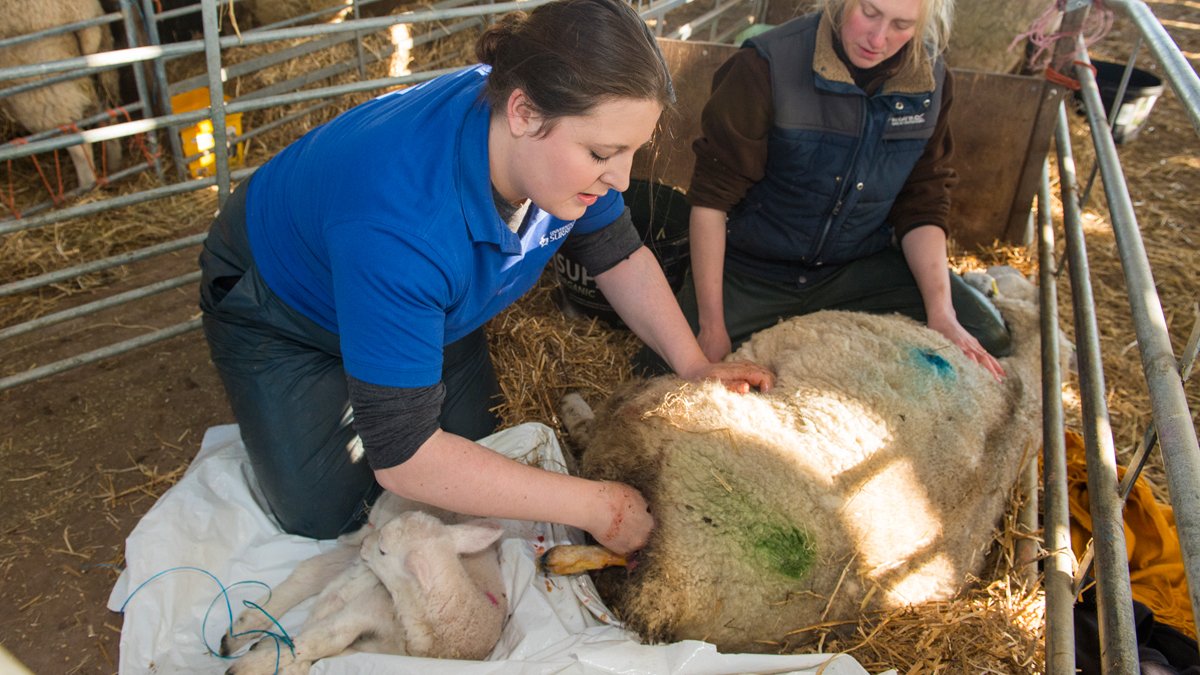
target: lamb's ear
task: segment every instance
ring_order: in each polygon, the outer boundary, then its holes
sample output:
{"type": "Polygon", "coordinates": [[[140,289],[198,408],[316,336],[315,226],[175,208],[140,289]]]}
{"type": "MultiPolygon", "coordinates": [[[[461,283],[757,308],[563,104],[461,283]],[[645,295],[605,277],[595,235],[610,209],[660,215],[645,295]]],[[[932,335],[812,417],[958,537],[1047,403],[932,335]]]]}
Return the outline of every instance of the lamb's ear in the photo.
{"type": "Polygon", "coordinates": [[[405,567],[409,573],[416,581],[418,585],[423,591],[428,592],[432,586],[436,573],[434,566],[429,558],[423,551],[418,550],[407,553],[404,560],[405,567]]]}
{"type": "Polygon", "coordinates": [[[503,529],[500,524],[490,520],[476,520],[448,527],[452,534],[455,550],[460,554],[469,555],[483,550],[495,543],[503,533],[503,529]]]}

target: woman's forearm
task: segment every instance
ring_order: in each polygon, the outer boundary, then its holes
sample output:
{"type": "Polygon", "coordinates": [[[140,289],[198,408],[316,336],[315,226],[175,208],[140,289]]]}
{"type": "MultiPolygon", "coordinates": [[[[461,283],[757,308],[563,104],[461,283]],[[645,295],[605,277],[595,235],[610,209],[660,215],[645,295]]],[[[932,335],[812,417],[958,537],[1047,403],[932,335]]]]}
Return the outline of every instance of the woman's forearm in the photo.
{"type": "Polygon", "coordinates": [[[955,313],[952,302],[948,271],[948,261],[946,237],[945,233],[939,226],[925,225],[916,228],[907,233],[901,241],[901,246],[904,256],[915,279],[928,317],[931,323],[940,318],[954,317],[955,313]]]}
{"type": "Polygon", "coordinates": [[[726,213],[708,207],[694,207],[691,211],[689,232],[692,276],[695,287],[700,329],[709,328],[724,331],[723,282],[725,245],[726,213]]]}
{"type": "Polygon", "coordinates": [[[698,376],[711,365],[700,349],[675,298],[656,258],[647,248],[642,247],[626,260],[596,277],[596,282],[605,297],[632,331],[665,360],[676,373],[686,378],[698,376]]]}
{"type": "Polygon", "coordinates": [[[438,430],[409,460],[397,466],[375,472],[376,479],[385,489],[407,498],[458,513],[477,516],[560,523],[585,530],[615,550],[630,551],[643,545],[653,522],[640,495],[628,486],[618,483],[592,481],[523,464],[459,436],[438,430]]]}

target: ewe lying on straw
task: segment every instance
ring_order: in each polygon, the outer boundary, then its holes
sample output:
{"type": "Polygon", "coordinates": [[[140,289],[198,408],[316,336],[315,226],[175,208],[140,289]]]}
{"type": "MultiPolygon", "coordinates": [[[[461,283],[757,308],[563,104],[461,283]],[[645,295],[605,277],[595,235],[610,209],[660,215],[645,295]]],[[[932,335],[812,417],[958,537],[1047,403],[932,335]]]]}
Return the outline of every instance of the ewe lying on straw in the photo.
{"type": "Polygon", "coordinates": [[[1001,361],[1009,376],[1001,384],[938,334],[906,318],[828,311],[789,320],[754,336],[735,356],[753,359],[777,372],[777,386],[768,394],[735,395],[716,384],[693,385],[667,377],[625,385],[589,420],[565,419],[572,438],[583,447],[580,472],[587,477],[628,481],[647,495],[658,525],[635,570],[613,569],[596,575],[601,594],[629,625],[650,640],[706,639],[725,651],[765,651],[801,641],[797,631],[824,622],[856,619],[865,610],[953,597],[979,573],[1024,458],[1031,457],[1040,436],[1039,341],[1034,287],[1018,277],[998,303],[1014,334],[1015,354],[1001,361]]]}

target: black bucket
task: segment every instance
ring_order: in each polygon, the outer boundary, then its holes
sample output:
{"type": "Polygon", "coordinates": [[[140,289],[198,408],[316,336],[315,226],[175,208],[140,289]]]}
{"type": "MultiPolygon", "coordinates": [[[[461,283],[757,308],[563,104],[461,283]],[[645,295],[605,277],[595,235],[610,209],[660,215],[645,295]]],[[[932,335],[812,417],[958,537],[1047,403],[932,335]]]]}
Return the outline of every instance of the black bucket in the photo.
{"type": "MultiPolygon", "coordinates": [[[[1162,79],[1148,72],[1135,68],[1131,72],[1129,81],[1116,117],[1113,132],[1114,141],[1119,144],[1134,140],[1144,125],[1156,100],[1163,92],[1162,79]]],[[[1102,101],[1107,114],[1111,110],[1125,70],[1125,64],[1093,60],[1092,64],[1096,69],[1096,78],[1102,101]]]]}
{"type": "MultiPolygon", "coordinates": [[[[633,223],[645,244],[656,256],[673,292],[677,292],[681,286],[689,263],[690,252],[688,239],[690,208],[683,193],[666,185],[633,179],[623,197],[630,210],[633,223]]],[[[566,313],[579,312],[586,316],[598,318],[614,327],[624,327],[623,323],[596,285],[594,279],[582,265],[563,249],[555,254],[553,262],[560,289],[561,306],[566,313]]]]}

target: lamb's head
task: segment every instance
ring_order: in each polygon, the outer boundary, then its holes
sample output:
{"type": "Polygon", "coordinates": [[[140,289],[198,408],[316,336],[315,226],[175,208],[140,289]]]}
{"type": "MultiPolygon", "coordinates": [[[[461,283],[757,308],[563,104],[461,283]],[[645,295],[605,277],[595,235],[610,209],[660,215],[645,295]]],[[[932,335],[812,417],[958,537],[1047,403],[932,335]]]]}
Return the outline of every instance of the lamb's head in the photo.
{"type": "Polygon", "coordinates": [[[395,589],[413,584],[424,594],[437,585],[439,578],[448,568],[447,562],[455,560],[461,555],[469,555],[483,551],[494,544],[504,532],[496,522],[478,520],[456,525],[447,525],[433,515],[419,511],[410,511],[395,517],[364,539],[361,549],[361,556],[368,566],[389,589],[395,589]]]}

